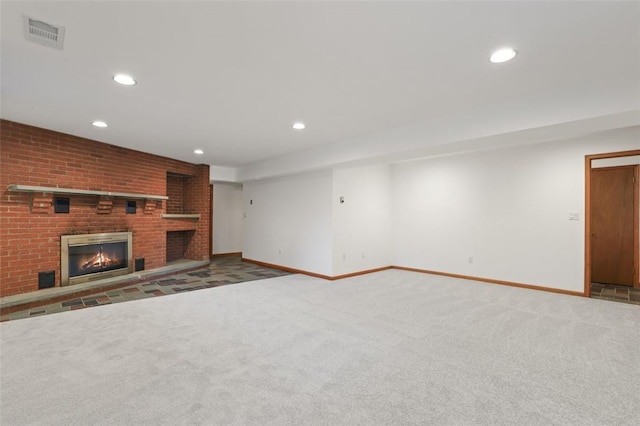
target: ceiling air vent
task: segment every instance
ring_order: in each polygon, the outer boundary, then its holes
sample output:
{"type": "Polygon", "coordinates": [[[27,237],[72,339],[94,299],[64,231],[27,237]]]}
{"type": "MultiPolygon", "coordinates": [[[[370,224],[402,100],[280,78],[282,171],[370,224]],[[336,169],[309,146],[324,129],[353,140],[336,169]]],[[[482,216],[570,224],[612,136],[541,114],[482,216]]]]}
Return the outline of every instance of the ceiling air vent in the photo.
{"type": "Polygon", "coordinates": [[[52,47],[61,50],[63,49],[63,45],[65,29],[64,27],[54,25],[25,16],[24,17],[24,30],[26,39],[48,47],[52,47]]]}

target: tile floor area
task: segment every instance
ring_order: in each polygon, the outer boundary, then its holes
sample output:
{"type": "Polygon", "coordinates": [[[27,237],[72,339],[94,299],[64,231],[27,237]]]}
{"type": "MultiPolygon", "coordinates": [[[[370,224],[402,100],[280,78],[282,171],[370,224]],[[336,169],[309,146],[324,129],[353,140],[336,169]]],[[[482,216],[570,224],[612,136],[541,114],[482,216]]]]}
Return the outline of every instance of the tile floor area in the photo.
{"type": "Polygon", "coordinates": [[[626,286],[597,283],[591,283],[591,297],[601,299],[640,305],[640,289],[626,286]]]}
{"type": "Polygon", "coordinates": [[[118,289],[79,298],[73,298],[67,301],[50,304],[8,314],[0,317],[0,321],[6,321],[93,307],[108,304],[173,294],[262,279],[286,275],[290,273],[244,262],[238,257],[221,257],[213,259],[208,267],[187,273],[180,273],[170,277],[136,284],[118,289]]]}

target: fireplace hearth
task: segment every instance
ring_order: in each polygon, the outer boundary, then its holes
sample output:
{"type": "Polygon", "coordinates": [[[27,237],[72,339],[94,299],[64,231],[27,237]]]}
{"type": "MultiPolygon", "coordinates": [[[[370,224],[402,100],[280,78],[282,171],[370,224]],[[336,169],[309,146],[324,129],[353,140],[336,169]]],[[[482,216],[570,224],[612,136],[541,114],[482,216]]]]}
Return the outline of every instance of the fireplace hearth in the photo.
{"type": "Polygon", "coordinates": [[[69,285],[126,274],[133,272],[132,233],[128,232],[75,235],[61,236],[61,286],[69,285]]]}

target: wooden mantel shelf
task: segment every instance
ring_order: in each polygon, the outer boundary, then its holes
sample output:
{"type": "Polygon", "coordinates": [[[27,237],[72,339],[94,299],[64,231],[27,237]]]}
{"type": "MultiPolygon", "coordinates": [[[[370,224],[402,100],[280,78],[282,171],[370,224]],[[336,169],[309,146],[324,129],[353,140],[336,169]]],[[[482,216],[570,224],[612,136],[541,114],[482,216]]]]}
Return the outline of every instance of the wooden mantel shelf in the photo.
{"type": "Polygon", "coordinates": [[[198,220],[202,217],[201,216],[200,214],[162,214],[161,217],[165,219],[194,219],[198,220]]]}
{"type": "Polygon", "coordinates": [[[104,191],[87,190],[66,188],[35,186],[12,184],[8,186],[8,190],[14,192],[38,192],[58,194],[77,195],[84,195],[107,196],[122,198],[155,200],[168,200],[169,196],[145,194],[131,193],[127,193],[104,191]]]}

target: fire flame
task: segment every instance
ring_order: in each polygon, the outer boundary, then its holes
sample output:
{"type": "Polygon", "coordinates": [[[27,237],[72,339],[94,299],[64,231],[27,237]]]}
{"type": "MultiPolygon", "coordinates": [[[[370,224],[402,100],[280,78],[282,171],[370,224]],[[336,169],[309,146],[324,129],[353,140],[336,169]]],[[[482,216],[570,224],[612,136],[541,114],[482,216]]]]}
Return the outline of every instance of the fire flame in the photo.
{"type": "Polygon", "coordinates": [[[112,258],[101,252],[92,257],[89,261],[85,262],[81,267],[81,270],[85,270],[104,267],[119,263],[119,259],[114,257],[112,258]]]}

